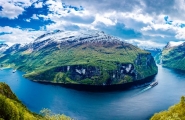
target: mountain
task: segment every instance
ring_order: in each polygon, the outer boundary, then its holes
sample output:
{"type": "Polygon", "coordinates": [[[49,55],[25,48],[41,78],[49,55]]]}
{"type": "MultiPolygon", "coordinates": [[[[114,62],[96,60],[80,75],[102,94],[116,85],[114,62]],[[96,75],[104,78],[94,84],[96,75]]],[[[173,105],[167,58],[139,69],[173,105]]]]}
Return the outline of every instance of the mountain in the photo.
{"type": "Polygon", "coordinates": [[[0,53],[2,53],[7,50],[5,49],[8,49],[10,47],[6,44],[0,43],[0,53]]]}
{"type": "Polygon", "coordinates": [[[185,43],[181,42],[177,42],[179,43],[175,43],[173,46],[169,45],[169,43],[165,46],[162,52],[162,65],[168,67],[176,69],[185,70],[185,43]]]}
{"type": "Polygon", "coordinates": [[[175,42],[171,41],[169,42],[168,42],[166,46],[163,48],[168,49],[173,48],[182,44],[183,43],[185,43],[183,41],[175,42]]]}
{"type": "Polygon", "coordinates": [[[0,58],[0,62],[5,66],[10,66],[23,71],[26,72],[25,77],[35,81],[50,82],[55,83],[74,84],[97,85],[105,85],[122,84],[139,80],[155,75],[157,72],[157,67],[154,60],[152,56],[149,52],[142,50],[115,37],[108,35],[103,32],[90,30],[88,31],[62,31],[58,30],[53,32],[47,33],[37,38],[34,42],[24,45],[16,44],[7,49],[0,58]]]}

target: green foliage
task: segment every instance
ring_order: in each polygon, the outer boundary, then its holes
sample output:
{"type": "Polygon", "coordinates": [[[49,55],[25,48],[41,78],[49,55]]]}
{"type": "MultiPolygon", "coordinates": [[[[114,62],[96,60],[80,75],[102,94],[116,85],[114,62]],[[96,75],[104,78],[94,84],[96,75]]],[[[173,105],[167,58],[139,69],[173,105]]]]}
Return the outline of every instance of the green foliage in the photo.
{"type": "Polygon", "coordinates": [[[132,82],[133,80],[133,78],[131,76],[125,75],[125,80],[128,82],[132,82]]]}
{"type": "Polygon", "coordinates": [[[14,93],[13,94],[10,88],[7,84],[3,83],[0,83],[0,94],[1,94],[7,97],[7,98],[14,99],[14,100],[19,101],[17,97],[16,97],[14,93]]]}
{"type": "Polygon", "coordinates": [[[56,114],[52,114],[50,113],[52,112],[47,109],[43,109],[41,112],[43,116],[33,113],[26,108],[17,98],[12,92],[8,85],[7,85],[4,83],[0,83],[0,120],[71,120],[71,118],[64,115],[56,114]]]}
{"type": "Polygon", "coordinates": [[[36,120],[42,118],[42,117],[31,112],[22,104],[12,92],[8,85],[7,85],[4,83],[0,83],[0,118],[7,120],[36,120]]]}
{"type": "Polygon", "coordinates": [[[51,112],[52,111],[46,108],[45,108],[41,110],[40,113],[43,117],[44,115],[45,120],[72,120],[70,117],[66,116],[63,114],[54,114],[51,112]]]}
{"type": "Polygon", "coordinates": [[[169,108],[168,111],[163,111],[159,113],[154,114],[150,120],[185,120],[185,98],[183,95],[181,98],[181,101],[177,104],[169,108]]]}
{"type": "MultiPolygon", "coordinates": [[[[87,84],[93,85],[93,80],[87,78],[82,80],[81,79],[80,84],[86,84],[89,85],[87,84]]],[[[95,77],[94,78],[95,80],[95,77]]]]}
{"type": "Polygon", "coordinates": [[[162,51],[162,65],[168,67],[181,70],[185,70],[185,48],[184,48],[185,46],[176,46],[178,47],[168,48],[167,50],[167,48],[162,51]]]}

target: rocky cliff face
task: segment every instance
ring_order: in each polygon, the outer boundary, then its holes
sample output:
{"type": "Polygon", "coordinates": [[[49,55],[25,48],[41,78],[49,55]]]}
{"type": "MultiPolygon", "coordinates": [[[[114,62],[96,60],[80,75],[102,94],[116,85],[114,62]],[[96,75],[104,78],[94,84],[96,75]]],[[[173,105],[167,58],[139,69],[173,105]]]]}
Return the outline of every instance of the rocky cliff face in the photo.
{"type": "Polygon", "coordinates": [[[45,34],[39,37],[32,43],[23,46],[19,45],[15,45],[10,48],[4,52],[5,55],[0,58],[0,62],[4,64],[9,64],[23,71],[27,72],[26,77],[32,80],[46,81],[60,83],[99,85],[122,84],[136,80],[140,80],[153,75],[157,74],[157,67],[155,63],[151,54],[134,46],[112,36],[108,35],[103,32],[95,31],[80,31],[70,32],[57,31],[45,34]]]}

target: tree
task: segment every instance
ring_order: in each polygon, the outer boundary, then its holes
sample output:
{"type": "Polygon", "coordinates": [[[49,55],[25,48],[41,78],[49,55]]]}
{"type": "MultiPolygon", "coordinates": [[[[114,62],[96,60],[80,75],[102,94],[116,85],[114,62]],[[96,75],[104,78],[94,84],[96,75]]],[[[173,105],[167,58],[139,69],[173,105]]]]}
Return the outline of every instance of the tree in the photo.
{"type": "Polygon", "coordinates": [[[181,99],[180,103],[183,107],[185,104],[185,96],[182,96],[181,99]]]}

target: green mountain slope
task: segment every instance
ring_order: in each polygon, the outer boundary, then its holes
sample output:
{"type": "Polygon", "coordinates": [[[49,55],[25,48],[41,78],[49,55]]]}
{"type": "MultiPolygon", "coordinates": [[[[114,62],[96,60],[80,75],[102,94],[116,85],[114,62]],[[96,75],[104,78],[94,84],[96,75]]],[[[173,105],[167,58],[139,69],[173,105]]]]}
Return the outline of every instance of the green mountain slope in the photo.
{"type": "Polygon", "coordinates": [[[143,79],[150,76],[157,74],[157,67],[155,63],[153,58],[150,53],[142,50],[130,44],[124,42],[114,37],[107,35],[102,32],[76,32],[68,33],[59,31],[56,33],[52,33],[46,34],[41,36],[36,40],[34,42],[24,46],[18,44],[13,46],[4,52],[0,57],[0,62],[5,66],[9,65],[15,68],[26,72],[25,77],[26,77],[32,80],[49,82],[71,84],[77,84],[100,85],[121,84],[134,81],[143,79]]]}
{"type": "Polygon", "coordinates": [[[41,110],[42,116],[37,114],[30,111],[22,104],[11,90],[9,86],[8,85],[4,83],[0,83],[0,120],[71,120],[71,118],[62,114],[63,115],[57,114],[51,114],[51,111],[47,109],[45,109],[41,110]]]}
{"type": "Polygon", "coordinates": [[[9,120],[36,120],[44,118],[36,114],[29,111],[17,98],[12,92],[8,85],[7,85],[4,83],[0,83],[0,119],[9,120]]]}
{"type": "Polygon", "coordinates": [[[181,100],[178,104],[174,104],[176,105],[170,107],[168,110],[164,111],[154,114],[150,120],[185,120],[185,97],[183,96],[182,95],[181,100]]]}
{"type": "Polygon", "coordinates": [[[185,70],[185,43],[182,44],[174,47],[165,47],[163,51],[162,52],[162,62],[163,66],[164,66],[176,69],[185,70]]]}

